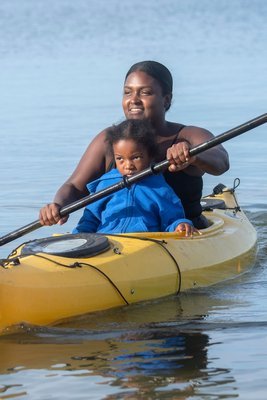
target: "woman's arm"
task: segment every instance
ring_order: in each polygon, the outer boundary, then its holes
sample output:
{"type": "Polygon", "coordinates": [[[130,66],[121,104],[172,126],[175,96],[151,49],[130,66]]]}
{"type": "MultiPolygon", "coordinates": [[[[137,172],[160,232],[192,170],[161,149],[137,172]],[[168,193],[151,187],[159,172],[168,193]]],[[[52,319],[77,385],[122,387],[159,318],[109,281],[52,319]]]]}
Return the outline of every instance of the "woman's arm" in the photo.
{"type": "Polygon", "coordinates": [[[228,154],[222,145],[218,145],[197,155],[190,158],[189,149],[199,145],[215,137],[211,132],[201,128],[191,126],[187,126],[181,131],[181,135],[179,137],[179,142],[170,147],[167,151],[167,157],[172,164],[168,169],[173,172],[186,168],[185,172],[192,175],[203,175],[205,172],[213,175],[221,175],[229,169],[229,159],[228,154]]]}
{"type": "Polygon", "coordinates": [[[52,225],[58,223],[62,224],[67,221],[67,217],[61,218],[59,212],[60,208],[65,205],[69,204],[83,197],[88,194],[86,184],[102,175],[106,170],[108,162],[112,160],[111,159],[108,154],[108,147],[105,141],[106,134],[106,130],[104,130],[95,137],[89,145],[71,176],[67,180],[58,190],[52,203],[45,205],[40,211],[39,218],[42,225],[52,225]]]}

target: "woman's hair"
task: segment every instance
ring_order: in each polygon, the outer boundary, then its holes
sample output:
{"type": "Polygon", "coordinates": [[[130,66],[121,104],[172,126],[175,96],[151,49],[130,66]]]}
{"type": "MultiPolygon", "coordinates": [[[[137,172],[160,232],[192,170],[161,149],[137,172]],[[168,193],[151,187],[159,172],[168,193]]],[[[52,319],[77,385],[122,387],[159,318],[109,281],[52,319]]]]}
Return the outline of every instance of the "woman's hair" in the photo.
{"type": "Polygon", "coordinates": [[[114,144],[121,140],[132,140],[141,145],[144,146],[148,153],[149,157],[153,159],[157,156],[158,148],[155,131],[148,120],[129,119],[124,121],[117,125],[113,125],[107,132],[106,139],[111,149],[113,144],[114,144]]]}
{"type": "MultiPolygon", "coordinates": [[[[165,95],[169,94],[172,98],[173,83],[173,79],[170,70],[162,64],[158,62],[154,61],[144,61],[133,64],[128,71],[125,77],[125,81],[130,74],[137,71],[141,71],[145,73],[155,79],[160,85],[162,89],[162,94],[165,95]]],[[[168,110],[171,104],[165,109],[168,110]]]]}

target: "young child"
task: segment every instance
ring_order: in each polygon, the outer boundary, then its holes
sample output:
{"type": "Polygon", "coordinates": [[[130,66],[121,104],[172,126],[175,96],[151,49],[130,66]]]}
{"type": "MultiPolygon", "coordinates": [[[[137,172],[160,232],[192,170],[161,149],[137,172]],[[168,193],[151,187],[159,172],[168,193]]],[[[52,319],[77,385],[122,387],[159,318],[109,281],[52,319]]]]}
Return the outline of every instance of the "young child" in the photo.
{"type": "MultiPolygon", "coordinates": [[[[172,189],[166,182],[162,174],[147,177],[137,183],[132,185],[89,205],[85,208],[84,213],[73,233],[85,232],[112,233],[141,232],[148,231],[152,232],[165,231],[185,231],[186,236],[191,236],[196,231],[191,221],[185,218],[184,210],[180,200],[172,189]]],[[[91,194],[121,181],[123,175],[129,176],[141,171],[149,166],[155,157],[157,147],[155,135],[148,121],[133,119],[129,119],[110,129],[107,134],[107,140],[113,153],[116,167],[105,174],[100,178],[89,183],[87,187],[91,194]]]]}

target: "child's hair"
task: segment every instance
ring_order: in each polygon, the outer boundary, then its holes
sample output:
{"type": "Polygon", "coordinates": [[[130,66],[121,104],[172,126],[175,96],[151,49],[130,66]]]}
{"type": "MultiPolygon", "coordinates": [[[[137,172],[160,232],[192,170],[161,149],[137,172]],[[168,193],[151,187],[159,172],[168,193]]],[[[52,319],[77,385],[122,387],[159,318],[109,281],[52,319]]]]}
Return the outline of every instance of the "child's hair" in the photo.
{"type": "Polygon", "coordinates": [[[149,157],[154,160],[157,155],[158,149],[155,132],[148,120],[128,119],[117,125],[113,125],[107,132],[106,139],[109,144],[112,152],[112,145],[116,143],[121,140],[134,140],[135,142],[144,146],[148,153],[149,157]]]}

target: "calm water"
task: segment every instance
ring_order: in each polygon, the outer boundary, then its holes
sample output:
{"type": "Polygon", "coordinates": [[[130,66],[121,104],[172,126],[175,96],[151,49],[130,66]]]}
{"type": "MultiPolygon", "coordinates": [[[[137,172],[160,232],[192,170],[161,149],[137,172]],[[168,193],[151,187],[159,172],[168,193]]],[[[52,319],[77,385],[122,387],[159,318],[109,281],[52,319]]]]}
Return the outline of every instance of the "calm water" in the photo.
{"type": "MultiPolygon", "coordinates": [[[[1,236],[37,219],[39,207],[52,199],[54,192],[72,171],[90,140],[103,128],[122,119],[121,96],[124,75],[132,63],[145,59],[153,59],[165,63],[172,71],[175,82],[174,100],[168,119],[205,127],[218,134],[266,112],[267,108],[267,27],[266,23],[267,5],[265,0],[152,0],[129,2],[117,0],[45,0],[0,0],[0,139],[1,161],[0,223],[1,236]]],[[[0,338],[0,398],[41,399],[210,399],[266,399],[267,355],[267,154],[266,125],[225,143],[231,158],[231,170],[221,177],[206,177],[204,194],[208,194],[219,181],[230,187],[237,176],[242,180],[236,194],[258,232],[259,251],[256,265],[251,272],[235,280],[191,294],[96,314],[64,326],[40,329],[24,326],[16,333],[0,338]]],[[[69,230],[80,216],[76,212],[63,228],[43,228],[28,236],[26,240],[69,230]]],[[[6,256],[21,240],[1,247],[0,257],[6,256]]]]}

